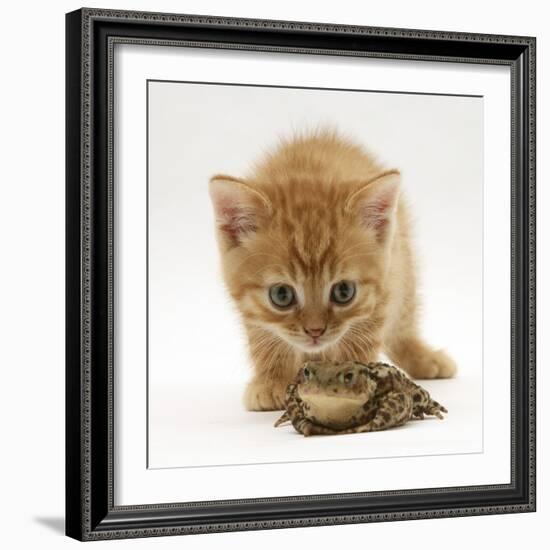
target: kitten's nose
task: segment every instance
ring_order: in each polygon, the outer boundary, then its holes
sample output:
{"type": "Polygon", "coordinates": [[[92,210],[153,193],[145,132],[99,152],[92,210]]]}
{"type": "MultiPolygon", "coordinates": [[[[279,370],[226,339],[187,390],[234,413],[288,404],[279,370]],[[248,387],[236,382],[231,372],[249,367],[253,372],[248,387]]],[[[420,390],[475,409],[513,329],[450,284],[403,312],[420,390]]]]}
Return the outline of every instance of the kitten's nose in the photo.
{"type": "Polygon", "coordinates": [[[322,328],[308,328],[304,327],[304,330],[307,334],[313,338],[317,338],[324,334],[326,327],[322,328]]]}

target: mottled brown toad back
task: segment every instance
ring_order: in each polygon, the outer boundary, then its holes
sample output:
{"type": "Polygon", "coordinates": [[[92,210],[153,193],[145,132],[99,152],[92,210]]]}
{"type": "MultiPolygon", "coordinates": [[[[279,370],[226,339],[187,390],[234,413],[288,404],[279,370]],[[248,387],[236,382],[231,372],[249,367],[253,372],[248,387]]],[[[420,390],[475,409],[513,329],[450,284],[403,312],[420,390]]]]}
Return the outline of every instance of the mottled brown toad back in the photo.
{"type": "Polygon", "coordinates": [[[426,415],[432,415],[442,419],[447,410],[431,398],[428,392],[416,384],[404,373],[395,367],[384,363],[373,363],[363,364],[356,362],[337,363],[317,361],[309,361],[300,370],[294,382],[287,387],[286,396],[286,410],[275,424],[276,427],[290,420],[296,430],[306,436],[313,435],[329,435],[378,431],[401,425],[412,419],[422,419],[426,415]]]}

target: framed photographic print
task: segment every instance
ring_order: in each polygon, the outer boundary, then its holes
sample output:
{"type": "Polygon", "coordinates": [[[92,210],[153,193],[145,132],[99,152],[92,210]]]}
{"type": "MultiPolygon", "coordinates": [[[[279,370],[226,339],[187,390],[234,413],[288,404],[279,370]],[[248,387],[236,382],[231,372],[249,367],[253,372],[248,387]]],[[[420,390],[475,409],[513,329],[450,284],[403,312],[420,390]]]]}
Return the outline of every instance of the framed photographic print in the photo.
{"type": "Polygon", "coordinates": [[[91,9],[67,13],[67,193],[66,532],[72,538],[90,540],[533,511],[535,504],[535,38],[91,9]]]}

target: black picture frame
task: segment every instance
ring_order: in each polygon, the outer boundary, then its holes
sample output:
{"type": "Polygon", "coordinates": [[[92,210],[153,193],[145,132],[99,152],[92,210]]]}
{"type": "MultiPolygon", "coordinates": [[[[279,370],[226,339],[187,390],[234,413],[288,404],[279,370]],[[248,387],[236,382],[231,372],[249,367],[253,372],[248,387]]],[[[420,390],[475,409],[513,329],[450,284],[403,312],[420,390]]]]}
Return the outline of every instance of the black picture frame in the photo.
{"type": "Polygon", "coordinates": [[[120,11],[85,8],[66,14],[66,466],[66,535],[81,540],[90,540],[428,518],[535,511],[535,47],[534,37],[491,35],[202,16],[120,11]],[[511,147],[512,159],[510,183],[511,203],[511,362],[511,484],[501,485],[323,495],[195,503],[146,503],[118,508],[113,502],[113,303],[113,188],[111,135],[112,129],[112,46],[116,41],[157,45],[199,44],[203,47],[285,51],[299,53],[382,57],[396,59],[508,65],[511,70],[511,147]]]}

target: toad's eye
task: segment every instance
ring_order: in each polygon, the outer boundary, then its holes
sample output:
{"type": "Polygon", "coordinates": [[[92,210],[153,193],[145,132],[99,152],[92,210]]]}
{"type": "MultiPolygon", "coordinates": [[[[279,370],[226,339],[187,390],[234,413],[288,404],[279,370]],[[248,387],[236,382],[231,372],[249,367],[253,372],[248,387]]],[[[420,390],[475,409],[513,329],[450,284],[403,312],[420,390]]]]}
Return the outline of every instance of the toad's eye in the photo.
{"type": "Polygon", "coordinates": [[[347,304],[354,298],[356,290],[355,284],[353,282],[344,280],[334,284],[331,290],[330,298],[332,302],[342,305],[347,304]]]}
{"type": "Polygon", "coordinates": [[[351,372],[346,372],[343,376],[343,380],[345,384],[350,385],[354,382],[354,373],[350,371],[351,372]]]}
{"type": "Polygon", "coordinates": [[[276,307],[281,308],[288,308],[296,303],[295,291],[290,285],[284,284],[275,284],[269,288],[269,297],[271,301],[276,307]]]}

